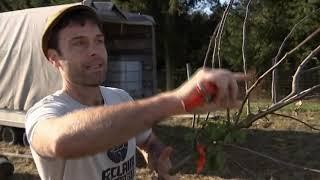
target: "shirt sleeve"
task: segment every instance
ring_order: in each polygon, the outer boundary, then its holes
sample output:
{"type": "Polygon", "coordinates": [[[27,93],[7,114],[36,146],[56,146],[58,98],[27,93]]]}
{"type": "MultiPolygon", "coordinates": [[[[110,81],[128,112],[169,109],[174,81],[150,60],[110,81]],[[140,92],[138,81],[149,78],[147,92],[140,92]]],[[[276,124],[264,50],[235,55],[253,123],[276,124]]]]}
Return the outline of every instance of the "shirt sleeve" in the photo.
{"type": "Polygon", "coordinates": [[[136,143],[138,146],[143,144],[146,143],[146,142],[150,136],[152,132],[152,131],[151,127],[150,129],[148,129],[143,132],[139,134],[135,137],[136,139],[136,143]]]}
{"type": "Polygon", "coordinates": [[[25,126],[25,127],[27,138],[30,144],[32,142],[32,138],[34,131],[41,120],[42,121],[43,121],[51,119],[62,115],[64,111],[62,105],[58,103],[49,101],[43,100],[34,105],[33,107],[29,109],[26,115],[25,126]]]}
{"type": "MultiPolygon", "coordinates": [[[[135,136],[136,140],[136,144],[139,145],[141,145],[145,143],[151,134],[152,133],[152,129],[150,129],[152,128],[148,129],[142,132],[135,136]]],[[[125,91],[121,89],[117,89],[120,91],[118,91],[121,97],[122,98],[127,100],[125,101],[133,101],[133,98],[125,91]]]]}

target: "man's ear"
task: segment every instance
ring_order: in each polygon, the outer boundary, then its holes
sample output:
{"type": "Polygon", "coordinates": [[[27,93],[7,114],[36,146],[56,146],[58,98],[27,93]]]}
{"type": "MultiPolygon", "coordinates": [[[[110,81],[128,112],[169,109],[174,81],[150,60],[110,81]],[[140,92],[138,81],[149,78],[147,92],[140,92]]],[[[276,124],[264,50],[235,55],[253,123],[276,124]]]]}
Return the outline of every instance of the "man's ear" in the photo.
{"type": "Polygon", "coordinates": [[[57,68],[59,68],[61,65],[59,61],[60,59],[60,57],[58,53],[55,49],[48,49],[47,51],[47,55],[48,61],[52,64],[57,68]]]}

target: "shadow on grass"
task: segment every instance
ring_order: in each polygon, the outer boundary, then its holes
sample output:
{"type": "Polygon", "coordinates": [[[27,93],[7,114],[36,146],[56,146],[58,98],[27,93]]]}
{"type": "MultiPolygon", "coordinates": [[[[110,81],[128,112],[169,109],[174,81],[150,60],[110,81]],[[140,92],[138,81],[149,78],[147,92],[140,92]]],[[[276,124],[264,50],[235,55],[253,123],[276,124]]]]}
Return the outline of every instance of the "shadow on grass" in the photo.
{"type": "MultiPolygon", "coordinates": [[[[288,163],[292,163],[310,168],[320,169],[320,133],[315,133],[288,131],[258,130],[249,129],[251,130],[245,130],[247,133],[247,139],[245,143],[239,145],[270,156],[288,163]]],[[[223,171],[218,172],[207,169],[203,172],[205,175],[214,176],[219,176],[223,178],[263,179],[288,179],[292,180],[313,179],[320,179],[320,174],[296,168],[290,167],[276,163],[268,159],[258,156],[246,151],[229,147],[224,149],[227,155],[226,165],[223,171]]],[[[192,145],[187,143],[184,137],[185,134],[188,134],[194,130],[184,126],[174,126],[161,124],[153,129],[162,140],[162,141],[174,147],[175,151],[172,157],[173,165],[188,155],[192,152],[192,145]]],[[[194,159],[193,162],[187,162],[179,172],[181,174],[194,174],[196,163],[194,159]]]]}

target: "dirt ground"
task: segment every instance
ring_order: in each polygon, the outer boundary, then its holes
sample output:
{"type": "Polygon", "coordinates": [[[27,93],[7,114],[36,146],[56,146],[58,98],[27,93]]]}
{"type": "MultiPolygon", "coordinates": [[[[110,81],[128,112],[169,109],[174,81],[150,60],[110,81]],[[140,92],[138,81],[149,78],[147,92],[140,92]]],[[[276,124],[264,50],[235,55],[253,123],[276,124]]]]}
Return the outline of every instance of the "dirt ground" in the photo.
{"type": "MultiPolygon", "coordinates": [[[[251,129],[247,130],[247,139],[245,143],[239,145],[284,161],[309,168],[320,169],[320,135],[318,131],[312,130],[298,122],[274,117],[269,117],[269,121],[262,120],[255,124],[251,129]]],[[[282,180],[315,180],[320,179],[320,173],[316,173],[298,168],[289,167],[259,156],[253,154],[247,151],[229,147],[224,149],[227,155],[226,166],[223,171],[217,172],[206,169],[202,175],[195,174],[195,162],[187,162],[177,175],[181,179],[202,179],[206,180],[223,179],[264,179],[273,180],[277,179],[282,180]]],[[[164,142],[174,147],[173,164],[177,163],[191,152],[191,145],[187,144],[183,135],[191,131],[191,119],[185,118],[172,118],[154,128],[154,130],[164,142]]],[[[32,159],[9,157],[10,161],[14,164],[15,168],[14,176],[8,180],[34,180],[39,179],[38,174],[32,159]]],[[[316,111],[299,113],[299,118],[316,127],[320,127],[320,111],[316,111]]],[[[0,141],[0,152],[7,152],[23,154],[30,154],[29,149],[20,145],[10,146],[0,141]]],[[[139,168],[137,171],[137,179],[154,179],[152,174],[147,168],[139,168]]]]}

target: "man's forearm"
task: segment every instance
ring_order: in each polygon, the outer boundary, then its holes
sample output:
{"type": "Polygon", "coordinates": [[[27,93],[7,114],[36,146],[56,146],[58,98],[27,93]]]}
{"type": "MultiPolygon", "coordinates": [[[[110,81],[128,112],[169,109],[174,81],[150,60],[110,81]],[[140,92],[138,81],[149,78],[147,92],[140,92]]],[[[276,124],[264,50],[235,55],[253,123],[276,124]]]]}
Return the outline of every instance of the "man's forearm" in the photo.
{"type": "Polygon", "coordinates": [[[33,145],[41,144],[38,149],[42,155],[49,156],[67,158],[74,158],[86,155],[97,153],[125,142],[132,137],[146,129],[151,127],[160,120],[174,114],[183,113],[184,109],[178,99],[173,98],[168,94],[162,94],[152,98],[110,106],[93,107],[71,113],[59,118],[47,121],[45,121],[38,126],[33,139],[33,145]],[[46,150],[42,148],[45,141],[50,148],[46,150]]]}

